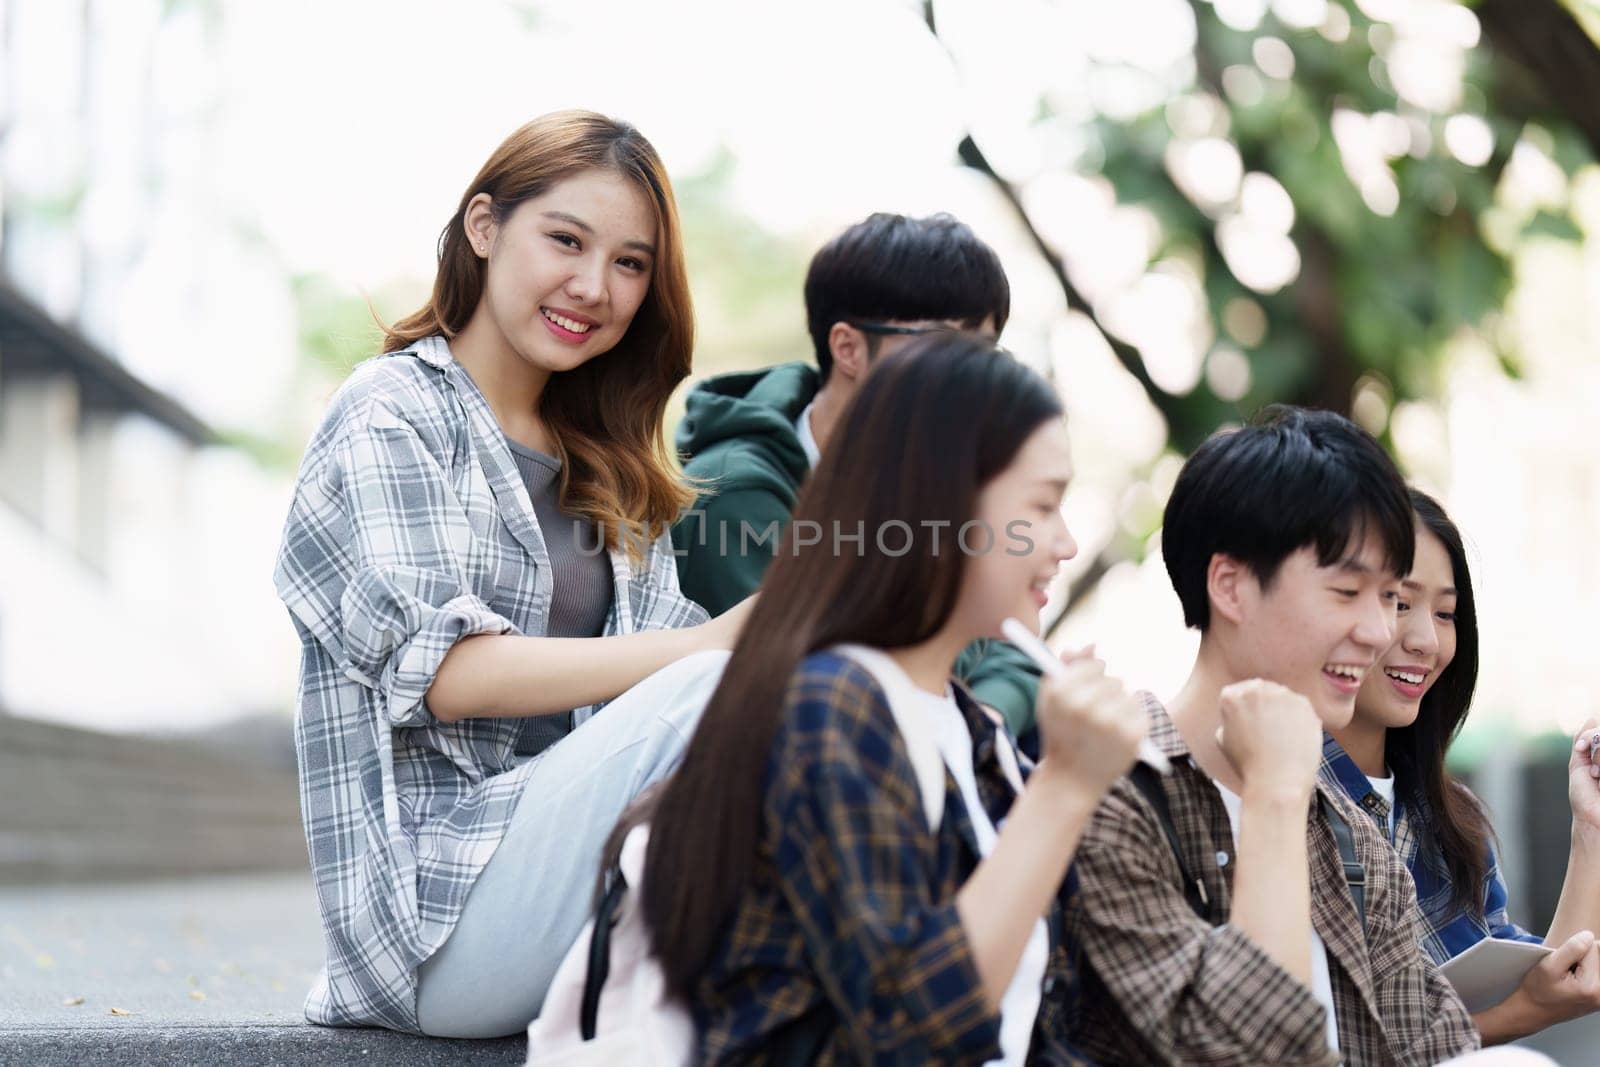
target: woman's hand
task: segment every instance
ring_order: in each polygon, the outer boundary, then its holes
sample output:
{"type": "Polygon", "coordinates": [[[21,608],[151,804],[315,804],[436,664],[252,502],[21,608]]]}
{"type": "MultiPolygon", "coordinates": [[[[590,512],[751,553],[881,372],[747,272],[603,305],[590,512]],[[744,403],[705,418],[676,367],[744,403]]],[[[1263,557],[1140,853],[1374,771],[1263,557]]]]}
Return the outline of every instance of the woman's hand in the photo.
{"type": "Polygon", "coordinates": [[[1487,1045],[1516,1039],[1600,1009],[1600,947],[1591,931],[1585,930],[1573,935],[1530,970],[1517,990],[1505,1001],[1473,1017],[1487,1045]]]}
{"type": "Polygon", "coordinates": [[[759,594],[752,594],[718,616],[694,629],[698,651],[715,649],[730,650],[736,643],[751,612],[759,594]]]}
{"type": "Polygon", "coordinates": [[[1061,676],[1043,676],[1036,704],[1036,717],[1041,743],[1041,770],[1062,774],[1098,797],[1133,765],[1138,745],[1148,731],[1149,720],[1138,701],[1119,680],[1106,675],[1104,662],[1086,655],[1064,658],[1066,670],[1061,676]]]}
{"type": "Polygon", "coordinates": [[[1600,730],[1595,719],[1590,718],[1577,733],[1569,763],[1569,800],[1573,817],[1573,829],[1575,834],[1583,833],[1592,838],[1596,847],[1600,847],[1600,730]]]}

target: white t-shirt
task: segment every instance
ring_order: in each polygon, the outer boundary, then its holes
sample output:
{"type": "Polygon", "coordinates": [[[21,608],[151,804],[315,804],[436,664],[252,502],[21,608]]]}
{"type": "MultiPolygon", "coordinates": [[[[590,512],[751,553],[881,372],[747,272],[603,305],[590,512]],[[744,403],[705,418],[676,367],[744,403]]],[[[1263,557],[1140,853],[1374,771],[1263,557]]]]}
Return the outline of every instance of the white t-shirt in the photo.
{"type": "Polygon", "coordinates": [[[794,427],[801,446],[811,469],[815,469],[820,459],[820,448],[811,428],[810,416],[814,405],[814,401],[805,407],[795,421],[794,427]]]}
{"type": "MultiPolygon", "coordinates": [[[[974,770],[971,734],[951,692],[942,698],[916,688],[914,692],[919,707],[933,724],[939,751],[957,784],[972,823],[980,856],[987,857],[996,845],[997,832],[979,798],[974,770]]],[[[1024,1064],[1041,999],[1041,988],[1048,962],[1049,942],[1046,923],[1041,917],[1036,923],[1000,1006],[1002,1058],[991,1062],[1009,1067],[1024,1064]]]]}
{"type": "Polygon", "coordinates": [[[1389,806],[1388,823],[1388,832],[1392,841],[1395,831],[1397,816],[1395,804],[1395,778],[1392,774],[1387,778],[1366,777],[1373,790],[1386,800],[1389,806]]]}
{"type": "MultiPolygon", "coordinates": [[[[1331,985],[1331,977],[1325,944],[1313,928],[1310,934],[1311,942],[1311,993],[1326,1008],[1326,1027],[1328,1046],[1336,1051],[1339,1046],[1336,1012],[1331,985]]],[[[1236,848],[1239,839],[1242,799],[1219,783],[1214,782],[1225,806],[1236,848]]]]}

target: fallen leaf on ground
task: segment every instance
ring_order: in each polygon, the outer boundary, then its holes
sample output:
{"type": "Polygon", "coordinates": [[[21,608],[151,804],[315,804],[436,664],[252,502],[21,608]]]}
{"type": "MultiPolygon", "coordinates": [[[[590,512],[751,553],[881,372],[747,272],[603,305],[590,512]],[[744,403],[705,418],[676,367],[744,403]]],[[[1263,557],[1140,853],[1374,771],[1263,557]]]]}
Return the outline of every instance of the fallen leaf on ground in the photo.
{"type": "Polygon", "coordinates": [[[207,995],[203,991],[196,989],[190,991],[189,995],[190,999],[197,1001],[203,1001],[207,999],[207,995]]]}
{"type": "Polygon", "coordinates": [[[83,996],[67,997],[63,1001],[63,1006],[78,1006],[85,1003],[85,999],[83,996]]]}
{"type": "Polygon", "coordinates": [[[136,1014],[135,1012],[119,1008],[114,1007],[109,1009],[108,1014],[115,1016],[131,1016],[136,1014]]]}

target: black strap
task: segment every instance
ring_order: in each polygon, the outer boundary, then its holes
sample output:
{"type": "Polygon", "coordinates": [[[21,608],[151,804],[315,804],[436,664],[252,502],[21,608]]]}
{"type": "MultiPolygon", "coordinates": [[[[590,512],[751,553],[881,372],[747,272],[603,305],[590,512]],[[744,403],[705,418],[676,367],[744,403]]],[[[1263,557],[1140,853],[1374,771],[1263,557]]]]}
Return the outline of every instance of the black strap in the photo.
{"type": "Polygon", "coordinates": [[[1209,899],[1202,880],[1194,876],[1185,861],[1179,842],[1169,802],[1158,772],[1148,764],[1139,761],[1130,772],[1131,781],[1155,810],[1180,871],[1185,896],[1192,910],[1201,918],[1209,921],[1209,899]]]}
{"type": "MultiPolygon", "coordinates": [[[[1147,764],[1140,762],[1131,770],[1130,779],[1154,809],[1180,870],[1185,896],[1193,911],[1200,917],[1209,921],[1209,900],[1202,880],[1193,874],[1184,860],[1169,802],[1157,771],[1147,764]]],[[[1347,886],[1360,921],[1364,939],[1367,931],[1365,912],[1365,870],[1357,855],[1352,831],[1335,806],[1319,791],[1317,795],[1320,809],[1332,832],[1339,852],[1347,886]]]]}
{"type": "Polygon", "coordinates": [[[597,1015],[602,988],[609,975],[609,941],[611,930],[617,920],[617,912],[627,891],[627,884],[620,871],[615,869],[611,882],[597,910],[590,944],[588,966],[580,1010],[580,1034],[583,1041],[593,1040],[597,1031],[597,1015]]]}
{"type": "Polygon", "coordinates": [[[1360,921],[1364,940],[1367,933],[1365,910],[1365,892],[1366,880],[1365,871],[1356,853],[1352,831],[1335,806],[1328,801],[1325,795],[1319,792],[1318,796],[1320,808],[1334,836],[1341,860],[1348,888],[1360,921]]]}
{"type": "MultiPolygon", "coordinates": [[[[602,988],[609,975],[610,959],[610,934],[619,917],[618,913],[629,888],[619,869],[614,869],[610,884],[597,909],[589,949],[588,966],[580,1008],[580,1034],[582,1042],[592,1041],[596,1037],[598,1009],[602,988]]],[[[764,1043],[767,1062],[774,1067],[806,1067],[818,1059],[837,1024],[837,1015],[825,999],[798,1017],[774,1031],[764,1043]]]]}

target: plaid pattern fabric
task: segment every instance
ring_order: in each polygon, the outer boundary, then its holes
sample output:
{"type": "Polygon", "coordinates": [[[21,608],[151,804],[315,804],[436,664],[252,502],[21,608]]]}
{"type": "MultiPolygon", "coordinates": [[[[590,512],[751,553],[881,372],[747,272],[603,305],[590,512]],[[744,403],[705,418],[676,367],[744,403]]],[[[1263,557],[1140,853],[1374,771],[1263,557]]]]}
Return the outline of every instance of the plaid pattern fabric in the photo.
{"type": "MultiPolygon", "coordinates": [[[[999,1017],[989,1012],[954,898],[979,861],[970,817],[947,769],[944,812],[937,833],[929,831],[912,764],[883,692],[867,670],[836,651],[814,653],[801,664],[787,690],[785,718],[767,756],[762,838],[751,885],[737,909],[728,937],[697,987],[692,1007],[702,1039],[701,1063],[760,1062],[778,1031],[820,1005],[839,1020],[820,1063],[983,1063],[999,1056],[999,1017]]],[[[1055,910],[1051,910],[1051,951],[1029,1061],[1083,1063],[1064,1038],[1072,977],[1055,910]]],[[[996,745],[1010,743],[959,686],[957,700],[973,734],[976,776],[983,805],[998,826],[1014,795],[1000,768],[996,745]]]]}
{"type": "MultiPolygon", "coordinates": [[[[537,742],[534,719],[472,719],[449,725],[433,718],[422,699],[447,651],[460,639],[477,633],[544,635],[552,593],[549,561],[532,506],[490,408],[441,337],[361,364],[335,397],[303,460],[277,563],[274,582],[303,643],[296,727],[303,817],[325,931],[327,967],[307,998],[307,1019],[330,1025],[378,1025],[415,1032],[416,967],[444,941],[458,919],[468,891],[501,840],[528,776],[537,742]]],[[[604,634],[686,626],[703,621],[706,613],[681,595],[665,532],[638,567],[611,553],[615,591],[604,634]]],[[[600,709],[597,704],[574,713],[579,724],[600,709]]]]}
{"type": "MultiPolygon", "coordinates": [[[[1543,939],[1510,921],[1507,910],[1507,890],[1492,843],[1488,845],[1486,876],[1482,885],[1482,910],[1460,908],[1453,898],[1453,886],[1445,857],[1430,829],[1433,814],[1421,793],[1402,794],[1397,788],[1391,844],[1411,874],[1423,923],[1423,945],[1435,963],[1442,963],[1488,937],[1543,944],[1543,939]]],[[[1347,794],[1372,820],[1382,834],[1390,834],[1390,804],[1371,787],[1368,778],[1332,736],[1325,737],[1321,773],[1323,781],[1347,794]]]]}
{"type": "Polygon", "coordinates": [[[1335,1064],[1342,1058],[1349,1064],[1433,1064],[1479,1045],[1477,1031],[1458,998],[1420,948],[1420,926],[1409,876],[1395,854],[1343,793],[1318,786],[1349,822],[1367,880],[1365,941],[1328,825],[1315,804],[1307,812],[1313,925],[1327,947],[1341,1052],[1326,1045],[1325,1010],[1313,995],[1228,922],[1235,847],[1226,811],[1212,781],[1189,758],[1188,749],[1160,704],[1147,694],[1142,698],[1153,721],[1152,738],[1173,761],[1174,771],[1164,784],[1186,865],[1203,882],[1211,913],[1203,920],[1194,914],[1182,893],[1179,868],[1154,811],[1127,778],[1117,782],[1097,813],[1078,850],[1075,867],[1080,886],[1067,907],[1067,933],[1085,954],[1074,1034],[1086,1054],[1111,1064],[1335,1064]]]}

